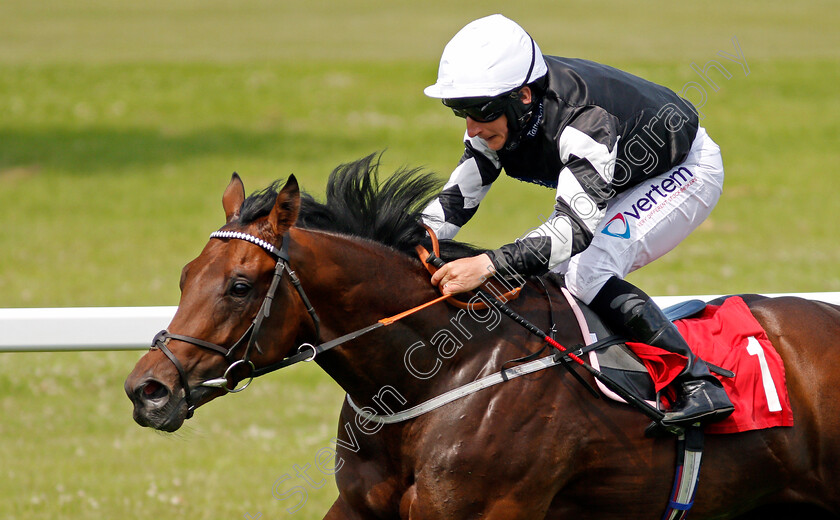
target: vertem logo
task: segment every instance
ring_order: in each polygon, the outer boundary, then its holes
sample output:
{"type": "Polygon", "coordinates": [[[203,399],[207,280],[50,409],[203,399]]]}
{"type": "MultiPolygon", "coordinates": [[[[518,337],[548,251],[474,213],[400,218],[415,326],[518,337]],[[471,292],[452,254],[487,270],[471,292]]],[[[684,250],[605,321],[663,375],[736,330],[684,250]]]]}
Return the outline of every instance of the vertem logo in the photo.
{"type": "Polygon", "coordinates": [[[629,239],[631,234],[631,225],[638,221],[642,223],[648,215],[661,210],[671,199],[694,183],[694,175],[687,167],[680,167],[669,175],[663,178],[658,178],[656,182],[649,184],[647,192],[642,192],[643,196],[636,200],[629,210],[618,213],[608,220],[601,233],[616,238],[629,239]]]}

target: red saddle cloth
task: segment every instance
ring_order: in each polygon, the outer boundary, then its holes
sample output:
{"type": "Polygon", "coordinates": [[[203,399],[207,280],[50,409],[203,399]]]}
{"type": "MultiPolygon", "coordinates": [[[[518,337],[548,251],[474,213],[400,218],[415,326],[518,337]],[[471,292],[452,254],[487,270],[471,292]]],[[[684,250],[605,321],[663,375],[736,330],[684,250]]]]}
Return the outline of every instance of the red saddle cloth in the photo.
{"type": "MultiPolygon", "coordinates": [[[[676,325],[695,353],[704,360],[736,373],[734,378],[718,376],[735,407],[733,414],[725,420],[705,426],[705,433],[733,433],[779,426],[793,426],[793,416],[786,386],[783,361],[770,342],[765,332],[740,297],[729,297],[721,306],[709,306],[697,317],[676,321],[676,325]]],[[[683,369],[686,362],[685,357],[640,343],[627,343],[647,367],[658,391],[666,387],[683,369]]]]}

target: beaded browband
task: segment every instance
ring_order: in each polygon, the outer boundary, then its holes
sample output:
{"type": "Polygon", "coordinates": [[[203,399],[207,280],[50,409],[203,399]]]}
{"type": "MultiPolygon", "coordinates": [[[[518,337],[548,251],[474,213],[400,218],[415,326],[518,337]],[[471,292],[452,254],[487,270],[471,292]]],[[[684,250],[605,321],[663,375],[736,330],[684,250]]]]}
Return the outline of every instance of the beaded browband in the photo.
{"type": "Polygon", "coordinates": [[[276,257],[280,258],[285,257],[280,250],[266,241],[252,235],[240,232],[232,231],[216,231],[210,234],[210,238],[229,239],[238,239],[250,242],[261,247],[276,257]]]}

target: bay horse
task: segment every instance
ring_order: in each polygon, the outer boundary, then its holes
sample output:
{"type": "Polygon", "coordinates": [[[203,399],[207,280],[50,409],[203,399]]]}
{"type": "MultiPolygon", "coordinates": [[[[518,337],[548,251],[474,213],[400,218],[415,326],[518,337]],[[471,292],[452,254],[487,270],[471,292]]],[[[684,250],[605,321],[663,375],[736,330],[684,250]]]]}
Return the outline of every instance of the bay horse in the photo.
{"type": "MultiPolygon", "coordinates": [[[[403,169],[380,183],[376,156],[338,167],[331,175],[324,204],[300,192],[294,176],[246,198],[242,182],[235,174],[222,198],[227,222],[182,271],[180,304],[168,329],[138,362],[124,384],[138,424],[175,432],[196,409],[291,356],[313,358],[318,342],[332,340],[439,297],[413,248],[428,240],[419,222],[420,212],[440,188],[432,173],[403,169]]],[[[367,421],[346,402],[340,412],[334,465],[339,496],[326,514],[326,519],[648,519],[660,517],[667,504],[676,460],[673,437],[645,438],[646,417],[626,405],[595,399],[566,371],[554,367],[484,389],[405,422],[383,425],[367,421]]],[[[795,426],[707,437],[702,478],[690,517],[696,520],[742,518],[838,518],[840,511],[840,402],[840,306],[801,299],[752,297],[746,300],[784,361],[795,426]]],[[[500,370],[507,361],[541,349],[540,340],[490,308],[473,314],[441,302],[317,355],[314,360],[364,410],[393,413],[500,370]]],[[[556,324],[556,339],[565,346],[582,343],[581,334],[555,277],[530,278],[511,308],[545,330],[556,324]]],[[[450,242],[442,244],[444,260],[477,253],[471,246],[450,242]]]]}

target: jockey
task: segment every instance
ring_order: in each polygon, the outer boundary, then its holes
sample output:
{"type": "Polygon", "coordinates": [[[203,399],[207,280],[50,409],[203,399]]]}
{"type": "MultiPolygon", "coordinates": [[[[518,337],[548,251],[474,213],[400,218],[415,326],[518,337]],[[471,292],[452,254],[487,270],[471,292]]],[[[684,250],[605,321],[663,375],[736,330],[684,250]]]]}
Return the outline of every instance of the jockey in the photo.
{"type": "Polygon", "coordinates": [[[476,289],[488,276],[537,275],[552,271],[564,274],[568,290],[598,313],[613,329],[631,339],[686,356],[688,365],[676,380],[677,399],[661,422],[674,426],[722,420],[735,409],[722,386],[689,347],[676,328],[647,294],[624,279],[626,275],[669,252],[707,217],[721,195],[724,174],[720,150],[699,124],[695,109],[671,90],[614,68],[580,59],[543,56],[538,45],[519,25],[499,14],[472,21],[454,36],[442,52],[437,82],[424,90],[427,97],[438,98],[458,116],[466,119],[465,150],[459,164],[437,198],[424,211],[424,220],[440,238],[451,239],[476,212],[479,204],[503,169],[512,178],[557,189],[551,216],[533,215],[541,224],[517,240],[481,255],[450,261],[431,277],[444,295],[476,289]]]}

